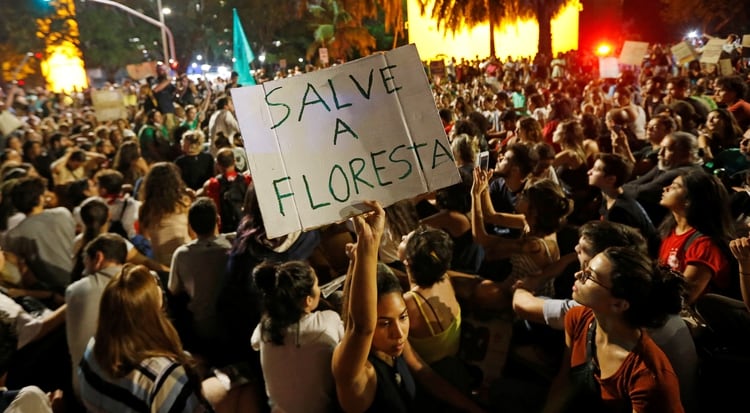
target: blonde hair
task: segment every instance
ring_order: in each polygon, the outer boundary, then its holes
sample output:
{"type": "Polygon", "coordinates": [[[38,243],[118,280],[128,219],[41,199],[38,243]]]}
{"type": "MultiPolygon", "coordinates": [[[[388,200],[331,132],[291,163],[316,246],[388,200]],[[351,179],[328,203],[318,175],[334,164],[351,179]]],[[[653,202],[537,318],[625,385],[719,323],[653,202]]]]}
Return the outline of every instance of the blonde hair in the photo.
{"type": "Polygon", "coordinates": [[[476,157],[479,152],[479,145],[477,137],[472,137],[467,134],[461,134],[456,136],[451,143],[451,149],[458,163],[459,159],[462,164],[470,164],[475,162],[476,157]]]}
{"type": "Polygon", "coordinates": [[[182,142],[188,144],[188,155],[195,155],[201,152],[203,145],[205,141],[205,135],[199,130],[193,130],[185,132],[182,136],[182,142]]]}

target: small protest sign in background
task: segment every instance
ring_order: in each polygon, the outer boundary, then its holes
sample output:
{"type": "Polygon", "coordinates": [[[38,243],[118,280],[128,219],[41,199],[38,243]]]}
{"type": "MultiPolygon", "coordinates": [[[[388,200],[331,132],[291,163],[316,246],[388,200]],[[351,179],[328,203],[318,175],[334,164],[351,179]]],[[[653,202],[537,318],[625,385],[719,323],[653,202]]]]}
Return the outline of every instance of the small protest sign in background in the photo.
{"type": "Polygon", "coordinates": [[[460,178],[428,84],[428,80],[415,46],[408,45],[383,53],[375,54],[355,61],[302,75],[231,90],[267,234],[272,238],[300,230],[320,227],[363,212],[362,200],[376,199],[386,206],[403,199],[458,183],[460,178]]]}
{"type": "Polygon", "coordinates": [[[631,41],[625,41],[619,58],[619,63],[625,65],[641,66],[648,52],[649,43],[645,42],[631,41]]]}
{"type": "Polygon", "coordinates": [[[97,120],[101,122],[123,119],[127,119],[127,112],[123,95],[121,91],[117,90],[92,90],[91,95],[92,102],[97,120]]]}

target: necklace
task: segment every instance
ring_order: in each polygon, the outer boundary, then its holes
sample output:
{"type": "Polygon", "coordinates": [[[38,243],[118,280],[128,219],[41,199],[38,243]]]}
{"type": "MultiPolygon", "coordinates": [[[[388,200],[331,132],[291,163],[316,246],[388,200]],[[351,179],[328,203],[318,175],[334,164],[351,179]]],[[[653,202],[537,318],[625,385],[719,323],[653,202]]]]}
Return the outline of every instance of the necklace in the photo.
{"type": "Polygon", "coordinates": [[[393,362],[394,378],[397,385],[397,386],[401,386],[402,378],[401,374],[398,371],[397,362],[397,358],[393,356],[392,360],[393,362]]]}

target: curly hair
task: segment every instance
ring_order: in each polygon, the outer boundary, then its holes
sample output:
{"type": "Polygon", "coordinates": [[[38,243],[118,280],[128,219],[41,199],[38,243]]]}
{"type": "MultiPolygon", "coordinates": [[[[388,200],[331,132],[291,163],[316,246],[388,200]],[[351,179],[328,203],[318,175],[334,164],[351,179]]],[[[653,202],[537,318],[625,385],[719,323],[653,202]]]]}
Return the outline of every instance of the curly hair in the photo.
{"type": "Polygon", "coordinates": [[[139,222],[144,229],[156,224],[165,216],[187,209],[191,203],[186,195],[186,185],[182,179],[179,168],[172,162],[159,162],[154,164],[144,178],[140,194],[143,203],[139,212],[139,222]]]}

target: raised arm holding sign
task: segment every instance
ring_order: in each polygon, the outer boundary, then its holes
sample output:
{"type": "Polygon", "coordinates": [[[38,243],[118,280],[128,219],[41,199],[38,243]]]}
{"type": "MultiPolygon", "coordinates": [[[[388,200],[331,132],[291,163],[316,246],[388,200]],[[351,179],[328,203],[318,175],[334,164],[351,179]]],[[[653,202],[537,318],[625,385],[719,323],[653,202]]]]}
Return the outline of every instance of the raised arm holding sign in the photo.
{"type": "Polygon", "coordinates": [[[250,87],[231,89],[242,135],[253,137],[244,141],[250,167],[259,196],[261,210],[269,237],[277,237],[297,230],[313,228],[338,221],[361,212],[360,201],[374,198],[386,206],[397,201],[459,182],[460,178],[415,46],[409,45],[331,68],[250,87]]]}

